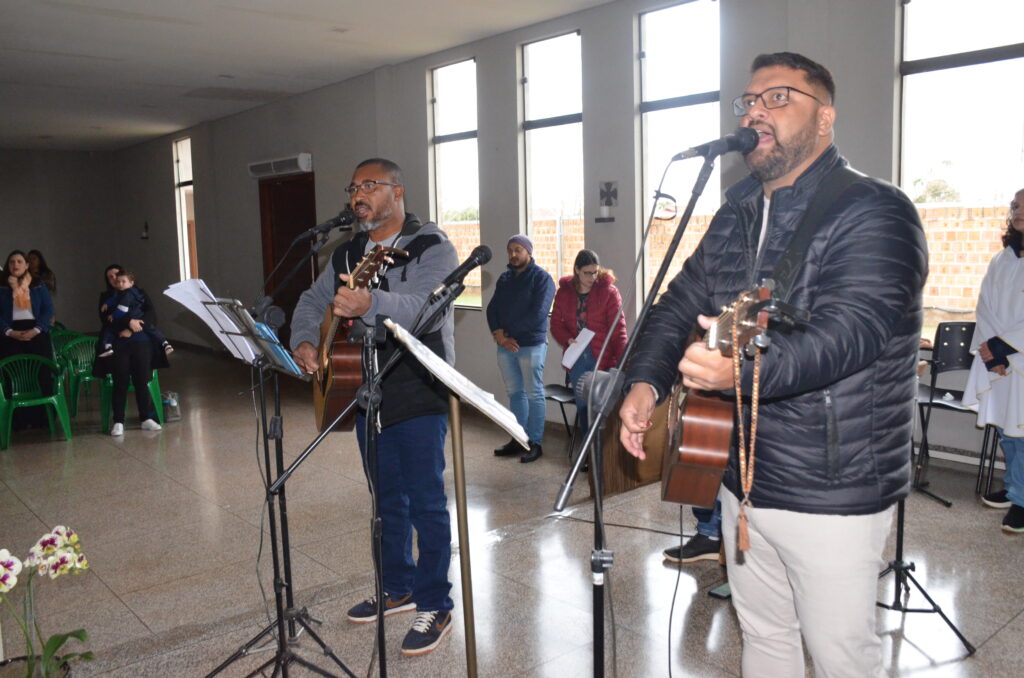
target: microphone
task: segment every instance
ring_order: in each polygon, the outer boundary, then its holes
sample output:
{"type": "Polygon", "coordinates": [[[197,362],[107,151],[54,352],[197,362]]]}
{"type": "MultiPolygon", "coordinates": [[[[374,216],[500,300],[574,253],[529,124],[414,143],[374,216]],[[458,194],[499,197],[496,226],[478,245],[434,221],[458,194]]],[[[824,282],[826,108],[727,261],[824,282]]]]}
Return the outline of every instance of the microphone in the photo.
{"type": "Polygon", "coordinates": [[[488,263],[492,257],[492,251],[487,245],[478,245],[471,253],[455,270],[451,272],[431,294],[432,297],[436,297],[442,293],[445,289],[453,285],[462,283],[467,274],[477,267],[488,263]]]}
{"type": "MultiPolygon", "coordinates": [[[[355,222],[356,216],[350,208],[346,208],[336,216],[308,230],[307,233],[314,236],[326,233],[337,227],[349,226],[355,222]]],[[[343,229],[344,230],[351,230],[351,228],[343,229]]]]}
{"type": "Polygon", "coordinates": [[[738,151],[743,154],[750,152],[757,146],[759,139],[758,133],[750,127],[739,127],[734,132],[716,140],[690,148],[673,156],[672,162],[699,156],[711,158],[733,151],[738,151]]]}

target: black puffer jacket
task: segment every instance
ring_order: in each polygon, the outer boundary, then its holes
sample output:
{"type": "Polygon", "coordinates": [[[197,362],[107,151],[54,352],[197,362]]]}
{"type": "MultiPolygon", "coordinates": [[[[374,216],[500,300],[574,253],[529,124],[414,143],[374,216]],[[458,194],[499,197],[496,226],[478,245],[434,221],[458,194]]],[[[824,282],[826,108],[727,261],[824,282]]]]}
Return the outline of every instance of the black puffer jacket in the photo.
{"type": "MultiPolygon", "coordinates": [[[[902,192],[886,182],[866,177],[848,188],[823,218],[793,284],[789,302],[812,313],[809,324],[788,332],[770,325],[771,344],[762,357],[760,411],[752,501],[754,506],[826,514],[866,514],[886,508],[908,492],[917,351],[922,319],[921,294],[927,274],[927,243],[915,208],[902,192]]],[[[699,312],[713,317],[743,291],[770,274],[788,244],[823,176],[845,160],[830,146],[792,186],[775,190],[770,201],[768,230],[762,257],[755,266],[756,232],[763,197],[762,185],[751,176],[730,188],[705,237],[658,302],[627,371],[627,384],[643,381],[653,384],[663,397],[669,392],[689,333],[699,312]]],[[[734,435],[734,448],[724,483],[740,497],[734,435]]],[[[744,366],[744,394],[749,394],[752,381],[752,360],[744,366]]]]}

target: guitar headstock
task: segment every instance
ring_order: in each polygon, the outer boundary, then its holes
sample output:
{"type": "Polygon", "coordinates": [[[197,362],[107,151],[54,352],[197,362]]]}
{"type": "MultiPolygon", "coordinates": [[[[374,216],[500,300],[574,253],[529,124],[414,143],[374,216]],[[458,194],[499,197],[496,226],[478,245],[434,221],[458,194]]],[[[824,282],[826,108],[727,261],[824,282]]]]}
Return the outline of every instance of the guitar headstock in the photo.
{"type": "Polygon", "coordinates": [[[354,290],[367,287],[385,263],[393,263],[394,256],[408,258],[408,252],[400,249],[378,245],[363,257],[349,276],[347,287],[354,290]]]}
{"type": "Polygon", "coordinates": [[[712,350],[716,348],[720,350],[723,356],[732,357],[733,351],[732,327],[735,317],[739,321],[737,341],[739,346],[745,346],[754,342],[757,346],[759,338],[768,339],[765,335],[770,314],[765,308],[766,304],[771,298],[771,290],[764,285],[741,293],[733,303],[723,308],[721,315],[713,322],[706,335],[707,347],[712,350]]]}

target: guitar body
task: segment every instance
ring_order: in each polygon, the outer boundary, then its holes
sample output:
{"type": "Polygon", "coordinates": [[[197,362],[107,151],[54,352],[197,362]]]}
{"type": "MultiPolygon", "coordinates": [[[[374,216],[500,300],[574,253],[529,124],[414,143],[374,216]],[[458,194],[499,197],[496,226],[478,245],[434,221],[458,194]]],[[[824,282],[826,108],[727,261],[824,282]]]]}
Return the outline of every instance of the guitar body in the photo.
{"type": "MultiPolygon", "coordinates": [[[[320,368],[314,376],[314,409],[317,428],[321,432],[327,429],[333,421],[353,399],[362,383],[361,357],[362,347],[361,343],[348,343],[349,327],[347,321],[336,318],[328,307],[321,325],[320,368]]],[[[351,431],[354,427],[354,410],[331,430],[336,431],[351,431]]]]}
{"type": "MultiPolygon", "coordinates": [[[[733,425],[734,403],[709,393],[690,390],[683,393],[680,402],[674,394],[672,400],[674,406],[679,401],[678,425],[673,430],[662,468],[662,500],[708,508],[714,507],[724,472],[728,464],[733,425]]],[[[670,410],[669,421],[676,420],[670,410]]]]}
{"type": "MultiPolygon", "coordinates": [[[[332,306],[327,306],[321,326],[320,343],[318,351],[318,368],[314,375],[313,383],[315,419],[318,430],[322,432],[330,427],[331,422],[344,410],[355,397],[362,382],[362,342],[349,342],[349,329],[354,320],[334,316],[332,306]]],[[[378,245],[366,255],[350,273],[347,285],[349,289],[368,288],[384,263],[391,262],[393,256],[408,257],[408,253],[403,250],[378,245]]],[[[332,431],[350,431],[354,428],[355,412],[354,408],[351,413],[337,424],[332,431]]]]}
{"type": "MultiPolygon", "coordinates": [[[[662,466],[662,500],[708,508],[714,506],[729,458],[734,422],[735,402],[715,393],[683,388],[680,383],[670,397],[669,422],[675,422],[662,466]]],[[[704,339],[709,350],[719,350],[724,357],[733,357],[732,324],[737,321],[736,346],[754,345],[754,340],[763,335],[768,323],[768,313],[762,309],[772,294],[765,286],[744,292],[715,320],[704,339]]]]}

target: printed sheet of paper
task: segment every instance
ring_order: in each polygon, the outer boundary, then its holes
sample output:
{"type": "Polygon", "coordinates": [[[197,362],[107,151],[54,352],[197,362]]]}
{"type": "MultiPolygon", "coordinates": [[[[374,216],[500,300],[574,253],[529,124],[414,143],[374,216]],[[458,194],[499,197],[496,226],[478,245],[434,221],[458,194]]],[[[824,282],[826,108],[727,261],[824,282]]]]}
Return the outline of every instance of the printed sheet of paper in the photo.
{"type": "Polygon", "coordinates": [[[591,342],[595,334],[592,330],[585,328],[580,331],[575,341],[565,350],[562,361],[562,366],[567,369],[571,369],[585,349],[588,350],[591,342]]]}
{"type": "Polygon", "coordinates": [[[507,432],[525,448],[529,447],[529,438],[522,426],[518,423],[512,412],[498,402],[492,394],[485,392],[451,366],[442,358],[424,345],[405,329],[389,318],[383,322],[400,342],[404,344],[423,365],[463,400],[473,406],[507,432]]]}
{"type": "Polygon", "coordinates": [[[201,279],[190,279],[170,285],[164,292],[165,295],[181,304],[201,319],[213,332],[222,343],[236,358],[251,364],[257,356],[256,350],[251,343],[239,335],[241,330],[236,323],[218,304],[218,300],[201,279]]]}

